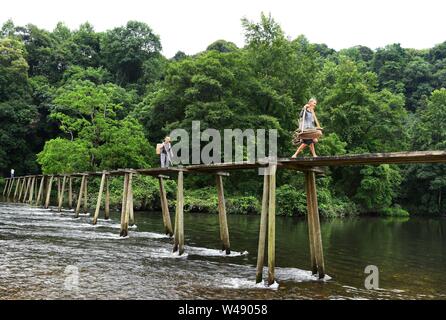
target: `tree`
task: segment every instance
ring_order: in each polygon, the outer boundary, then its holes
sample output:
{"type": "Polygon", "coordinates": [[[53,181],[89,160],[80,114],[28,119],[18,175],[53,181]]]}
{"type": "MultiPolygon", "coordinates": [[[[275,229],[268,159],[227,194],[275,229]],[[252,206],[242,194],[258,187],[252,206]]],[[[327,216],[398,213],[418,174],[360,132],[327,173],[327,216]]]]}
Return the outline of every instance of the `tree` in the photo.
{"type": "Polygon", "coordinates": [[[2,38],[14,37],[15,33],[15,26],[12,20],[10,19],[8,19],[3,25],[0,32],[0,38],[4,37],[2,38]]]}
{"type": "Polygon", "coordinates": [[[140,125],[130,117],[123,119],[119,118],[119,113],[128,98],[124,89],[110,83],[97,85],[88,80],[68,79],[64,86],[57,90],[50,117],[59,123],[61,131],[67,134],[68,139],[56,138],[47,142],[44,149],[39,155],[39,163],[44,171],[52,172],[61,168],[57,163],[74,163],[67,170],[78,170],[82,168],[86,170],[113,169],[121,167],[147,167],[150,148],[140,125]],[[73,151],[67,151],[70,147],[73,151]],[[67,153],[63,156],[59,153],[67,153]]]}
{"type": "Polygon", "coordinates": [[[129,21],[125,27],[120,27],[107,31],[103,36],[101,40],[102,53],[104,63],[107,67],[115,76],[116,82],[120,85],[125,85],[129,83],[136,83],[143,75],[144,70],[143,68],[144,62],[152,58],[161,51],[161,44],[158,36],[154,34],[151,28],[145,23],[134,21],[129,21]]]}
{"type": "Polygon", "coordinates": [[[173,61],[179,61],[184,59],[188,57],[187,54],[182,51],[177,51],[175,55],[170,59],[173,61]]]}
{"type": "Polygon", "coordinates": [[[223,53],[235,51],[239,48],[234,44],[234,43],[223,40],[217,40],[208,46],[206,50],[207,51],[214,50],[223,53]]]}
{"type": "Polygon", "coordinates": [[[37,156],[37,162],[41,165],[43,174],[53,174],[68,173],[83,172],[91,170],[90,162],[91,146],[87,141],[79,139],[73,141],[61,138],[56,138],[46,142],[44,148],[37,156]]]}
{"type": "MultiPolygon", "coordinates": [[[[411,208],[420,213],[430,213],[441,214],[446,211],[446,201],[444,201],[444,192],[446,189],[446,171],[443,165],[429,164],[431,165],[420,165],[408,167],[405,175],[406,179],[404,183],[405,191],[402,196],[402,200],[411,208]]],[[[417,111],[415,121],[412,132],[413,149],[418,150],[445,150],[446,146],[446,89],[435,90],[428,101],[427,105],[417,111]]]]}
{"type": "MultiPolygon", "coordinates": [[[[346,143],[345,150],[349,153],[356,153],[401,151],[408,147],[407,123],[408,119],[404,106],[404,98],[400,95],[396,95],[386,90],[379,90],[376,73],[359,71],[357,64],[345,57],[339,56],[339,63],[327,61],[315,85],[319,90],[319,113],[320,120],[326,134],[335,133],[342,142],[346,143]]],[[[391,167],[372,167],[363,169],[352,167],[347,168],[338,168],[333,170],[333,185],[339,191],[346,194],[356,201],[362,209],[369,211],[372,207],[379,211],[391,205],[398,192],[389,192],[389,190],[397,190],[402,180],[399,173],[399,169],[391,167]]]]}
{"type": "Polygon", "coordinates": [[[0,101],[5,101],[11,99],[29,99],[28,76],[27,72],[28,70],[28,65],[26,59],[24,46],[19,41],[8,38],[0,39],[0,101]]]}
{"type": "Polygon", "coordinates": [[[371,62],[372,69],[378,76],[380,88],[386,88],[395,93],[403,93],[405,89],[402,79],[409,57],[405,49],[400,46],[400,44],[387,45],[385,48],[379,48],[376,52],[371,62]]]}
{"type": "Polygon", "coordinates": [[[393,203],[394,199],[399,193],[399,187],[402,181],[402,177],[398,168],[387,165],[382,165],[378,166],[366,166],[359,171],[362,177],[357,191],[354,197],[356,202],[362,207],[362,211],[371,212],[381,212],[386,209],[390,208],[393,203]]]}
{"type": "Polygon", "coordinates": [[[101,137],[104,143],[97,147],[95,151],[95,157],[100,164],[97,168],[102,169],[131,168],[147,168],[154,159],[151,155],[155,155],[155,150],[149,144],[144,135],[143,129],[136,119],[128,117],[123,120],[114,122],[107,126],[107,128],[101,132],[101,137]]]}
{"type": "Polygon", "coordinates": [[[14,100],[10,100],[5,102],[0,102],[0,173],[7,174],[10,168],[15,168],[18,175],[20,174],[37,173],[37,167],[35,163],[35,156],[32,150],[34,139],[36,124],[38,118],[35,107],[23,101],[14,100]]]}
{"type": "Polygon", "coordinates": [[[93,26],[87,22],[80,25],[79,29],[73,33],[72,44],[71,48],[72,54],[72,63],[77,66],[80,66],[86,68],[91,67],[96,68],[100,66],[100,57],[101,53],[100,40],[100,34],[95,32],[93,26]]]}

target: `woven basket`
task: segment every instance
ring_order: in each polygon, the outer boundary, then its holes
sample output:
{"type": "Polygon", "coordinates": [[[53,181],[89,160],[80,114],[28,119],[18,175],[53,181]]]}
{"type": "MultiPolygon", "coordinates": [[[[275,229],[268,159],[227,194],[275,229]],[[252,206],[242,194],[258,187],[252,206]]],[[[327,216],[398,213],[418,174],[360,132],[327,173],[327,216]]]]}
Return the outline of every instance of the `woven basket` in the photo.
{"type": "Polygon", "coordinates": [[[321,137],[323,135],[322,131],[323,130],[319,128],[317,129],[310,129],[304,130],[302,133],[299,129],[295,131],[293,137],[293,141],[292,141],[294,145],[298,145],[303,139],[317,139],[321,137]]]}

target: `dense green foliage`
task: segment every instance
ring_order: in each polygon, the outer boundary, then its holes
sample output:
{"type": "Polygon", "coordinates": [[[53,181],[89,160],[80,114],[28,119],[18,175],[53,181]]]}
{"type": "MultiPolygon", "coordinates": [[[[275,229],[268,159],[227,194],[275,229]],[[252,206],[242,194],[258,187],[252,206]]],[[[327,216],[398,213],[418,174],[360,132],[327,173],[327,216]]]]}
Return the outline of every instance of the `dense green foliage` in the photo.
{"type": "MultiPolygon", "coordinates": [[[[192,121],[200,120],[200,130],[212,128],[222,132],[227,128],[277,129],[279,134],[278,154],[286,158],[295,151],[290,139],[297,124],[299,111],[310,97],[318,98],[317,114],[324,129],[324,136],[316,147],[319,155],[416,150],[445,150],[446,143],[446,42],[425,50],[406,49],[395,43],[376,50],[361,46],[336,51],[323,44],[310,43],[304,36],[288,39],[278,24],[270,17],[262,14],[259,22],[241,20],[247,44],[242,48],[222,39],[210,44],[205,51],[189,56],[180,51],[170,60],[161,55],[161,40],[147,24],[135,21],[105,32],[96,32],[91,24],[85,23],[76,30],[70,30],[61,22],[50,32],[33,25],[17,26],[7,20],[0,32],[0,171],[5,177],[13,166],[19,175],[41,172],[47,173],[159,166],[153,146],[174,129],[182,128],[190,132],[192,121]]],[[[320,209],[324,216],[339,216],[358,213],[379,213],[385,215],[407,215],[407,212],[441,214],[445,212],[446,170],[442,165],[382,166],[336,168],[318,181],[320,209]]],[[[244,171],[225,179],[228,213],[259,213],[262,177],[244,171]]],[[[278,215],[304,215],[306,206],[302,174],[280,171],[277,182],[278,215]]],[[[185,207],[189,211],[217,212],[217,200],[214,178],[205,175],[187,177],[185,207]]],[[[138,178],[135,187],[135,198],[139,207],[157,207],[157,182],[138,178]]],[[[119,183],[115,182],[113,197],[119,202],[119,183]]]]}

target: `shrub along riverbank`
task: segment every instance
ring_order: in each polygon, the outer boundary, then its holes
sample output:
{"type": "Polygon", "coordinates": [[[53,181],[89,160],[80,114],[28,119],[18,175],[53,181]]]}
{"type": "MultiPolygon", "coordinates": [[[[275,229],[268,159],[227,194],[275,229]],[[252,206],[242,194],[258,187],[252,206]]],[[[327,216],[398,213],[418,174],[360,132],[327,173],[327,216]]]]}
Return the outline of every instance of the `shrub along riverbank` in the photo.
{"type": "MultiPolygon", "coordinates": [[[[297,188],[289,184],[277,185],[276,196],[276,214],[283,216],[305,216],[307,212],[306,205],[306,196],[303,188],[297,188]]],[[[159,185],[157,179],[139,176],[133,179],[134,206],[136,210],[161,210],[160,204],[159,185]]],[[[353,202],[346,197],[342,198],[335,197],[322,186],[318,190],[319,212],[324,217],[341,217],[357,215],[363,213],[353,202]]],[[[218,214],[218,202],[217,191],[215,187],[207,187],[199,189],[185,189],[184,211],[188,212],[218,214]]],[[[248,195],[225,194],[226,210],[228,214],[261,214],[261,191],[256,194],[248,195]]],[[[112,209],[119,210],[122,200],[123,178],[113,178],[110,182],[110,204],[112,209]]],[[[176,202],[176,182],[172,180],[165,180],[165,186],[170,210],[174,213],[176,202]]],[[[88,187],[89,194],[88,205],[92,209],[96,206],[99,187],[99,179],[89,180],[88,187]]],[[[408,212],[397,205],[377,213],[384,216],[409,216],[408,212]]],[[[76,181],[73,184],[73,199],[77,199],[80,182],[76,181]]],[[[52,204],[55,205],[56,193],[55,185],[53,185],[52,204]]],[[[4,188],[4,179],[0,177],[0,191],[4,188]]],[[[102,197],[102,209],[104,204],[104,197],[102,197]]],[[[322,184],[319,179],[318,184],[322,184]]]]}

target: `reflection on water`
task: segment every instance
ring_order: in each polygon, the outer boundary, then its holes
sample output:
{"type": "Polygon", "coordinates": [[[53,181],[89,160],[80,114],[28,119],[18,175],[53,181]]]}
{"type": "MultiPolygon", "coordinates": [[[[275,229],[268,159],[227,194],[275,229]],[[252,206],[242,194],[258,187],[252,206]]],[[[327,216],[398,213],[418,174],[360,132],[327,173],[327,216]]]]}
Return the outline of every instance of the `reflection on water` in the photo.
{"type": "Polygon", "coordinates": [[[0,203],[0,299],[250,299],[446,299],[446,285],[443,280],[446,262],[446,218],[413,218],[404,220],[371,218],[338,219],[321,222],[326,269],[329,276],[322,281],[316,280],[309,271],[309,255],[307,226],[305,220],[278,217],[276,223],[276,272],[279,288],[270,289],[254,284],[259,222],[259,216],[228,216],[232,253],[227,257],[220,251],[218,219],[216,215],[185,214],[185,228],[186,256],[171,254],[172,242],[163,232],[161,213],[136,213],[137,226],[131,229],[128,238],[119,238],[119,216],[116,212],[109,221],[99,219],[97,226],[92,226],[90,215],[75,219],[73,212],[57,213],[53,211],[21,205],[0,203]],[[364,285],[366,265],[376,265],[379,269],[380,290],[365,290],[364,285]],[[75,270],[78,281],[75,286],[67,286],[71,270],[75,270]]]}

